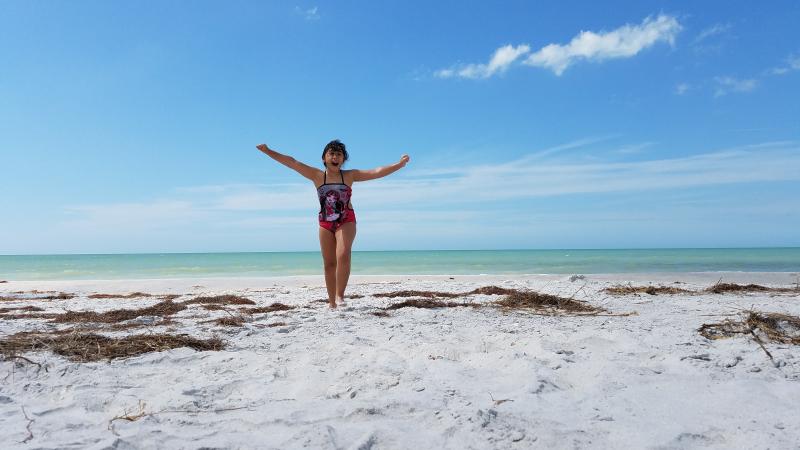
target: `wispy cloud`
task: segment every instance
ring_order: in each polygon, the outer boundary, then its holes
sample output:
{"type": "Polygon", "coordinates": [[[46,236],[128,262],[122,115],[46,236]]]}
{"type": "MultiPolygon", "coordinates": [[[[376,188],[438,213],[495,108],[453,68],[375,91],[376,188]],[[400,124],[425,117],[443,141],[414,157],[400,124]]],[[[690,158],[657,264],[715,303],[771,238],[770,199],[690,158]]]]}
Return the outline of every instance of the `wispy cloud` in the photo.
{"type": "Polygon", "coordinates": [[[496,74],[506,71],[511,64],[517,59],[531,50],[528,45],[511,46],[513,45],[507,45],[497,49],[495,51],[487,64],[469,64],[436,71],[435,76],[441,78],[449,78],[456,77],[472,79],[488,78],[496,74]]]}
{"type": "MultiPolygon", "coordinates": [[[[603,208],[588,212],[573,207],[607,199],[606,194],[639,196],[644,191],[670,193],[688,188],[756,182],[800,180],[800,145],[795,142],[776,142],[725,149],[692,156],[621,162],[613,160],[614,150],[607,151],[608,159],[588,162],[560,150],[590,148],[601,138],[588,138],[553,147],[512,160],[462,166],[447,173],[410,167],[394,177],[356,185],[354,201],[359,221],[367,225],[360,233],[360,245],[383,249],[395,236],[413,226],[420,237],[413,244],[433,247],[449,242],[477,237],[493,236],[500,242],[514,236],[525,236],[526,224],[539,218],[547,221],[551,232],[565,232],[561,227],[603,218],[603,208]],[[536,211],[520,206],[557,197],[558,210],[536,211]],[[488,214],[496,218],[491,221],[483,220],[488,214]]],[[[313,249],[316,244],[307,237],[316,231],[315,217],[318,206],[313,185],[306,182],[272,185],[215,185],[178,188],[148,202],[77,205],[66,207],[62,221],[49,224],[50,232],[65,242],[74,239],[95,243],[99,249],[108,247],[124,251],[131,242],[148,249],[198,250],[198,242],[214,242],[228,249],[313,249]]],[[[619,152],[637,152],[651,145],[647,142],[619,147],[619,152]]],[[[638,220],[628,210],[612,214],[620,223],[638,220]]],[[[654,213],[645,220],[656,221],[660,213],[654,213]]]]}
{"type": "Polygon", "coordinates": [[[732,92],[744,93],[753,91],[757,86],[759,82],[755,79],[739,79],[728,76],[724,76],[720,77],[715,77],[714,80],[716,84],[714,97],[720,97],[732,92]]]}
{"type": "Polygon", "coordinates": [[[800,56],[790,55],[781,66],[776,67],[768,70],[768,73],[772,75],[784,75],[790,72],[800,70],[800,56]]]}
{"type": "MultiPolygon", "coordinates": [[[[542,149],[533,150],[524,156],[515,160],[483,165],[465,165],[471,170],[485,170],[489,172],[501,171],[513,168],[521,164],[532,164],[547,158],[551,158],[555,155],[561,155],[570,150],[585,150],[597,144],[619,137],[616,133],[607,135],[587,137],[556,145],[542,149]]],[[[414,169],[413,174],[417,177],[427,177],[431,178],[440,177],[457,177],[464,174],[464,168],[465,164],[449,164],[445,167],[414,169]]],[[[487,148],[482,151],[485,153],[492,153],[496,150],[487,148]]]]}
{"type": "MultiPolygon", "coordinates": [[[[794,142],[777,142],[742,147],[685,157],[627,162],[574,162],[574,158],[563,156],[541,160],[538,152],[510,161],[461,167],[447,174],[434,170],[409,170],[402,179],[392,178],[357,185],[354,203],[377,209],[403,207],[441,209],[448,205],[566,195],[682,188],[759,181],[799,180],[800,172],[794,169],[800,165],[800,146],[794,142]]],[[[317,210],[313,186],[307,183],[291,183],[274,186],[258,185],[241,185],[202,187],[193,190],[199,194],[155,201],[151,204],[123,204],[76,206],[68,208],[72,213],[117,224],[129,222],[146,223],[167,220],[183,220],[208,219],[218,214],[255,211],[283,216],[317,210]]],[[[648,142],[620,147],[619,151],[637,152],[653,144],[648,142]]]]}
{"type": "Polygon", "coordinates": [[[696,36],[692,42],[694,44],[698,44],[705,40],[714,36],[722,35],[727,32],[732,28],[732,24],[716,24],[703,30],[696,36]]]}
{"type": "Polygon", "coordinates": [[[612,192],[640,192],[644,190],[671,189],[759,181],[800,180],[800,173],[792,169],[800,163],[799,147],[795,144],[781,143],[726,150],[687,157],[629,162],[572,162],[570,158],[561,158],[550,161],[533,161],[527,157],[505,163],[461,168],[461,174],[456,177],[420,177],[402,181],[390,180],[360,187],[358,198],[372,207],[401,204],[426,205],[432,206],[483,201],[495,202],[499,201],[576,194],[592,194],[612,192]]]}
{"type": "Polygon", "coordinates": [[[700,31],[694,38],[690,44],[691,49],[698,55],[719,52],[728,41],[734,37],[731,33],[733,26],[728,23],[717,23],[700,31]]]}
{"type": "Polygon", "coordinates": [[[559,153],[570,150],[579,149],[584,149],[595,144],[598,144],[615,138],[620,135],[610,134],[609,135],[597,136],[579,139],[547,148],[539,151],[535,151],[517,161],[508,163],[507,166],[514,165],[523,162],[528,163],[559,153]]]}
{"type": "Polygon", "coordinates": [[[173,226],[190,221],[204,220],[209,217],[207,210],[197,200],[176,199],[156,199],[150,202],[127,202],[107,204],[79,205],[67,206],[65,210],[68,224],[78,227],[90,225],[97,228],[110,229],[137,229],[141,230],[154,229],[173,226]]]}
{"type": "Polygon", "coordinates": [[[690,90],[690,85],[687,83],[679,83],[675,88],[675,93],[678,95],[683,95],[686,93],[690,90]]]}
{"type": "Polygon", "coordinates": [[[295,13],[303,16],[307,20],[311,21],[320,19],[319,8],[316,6],[310,8],[304,9],[297,6],[295,8],[295,13]]]}
{"type": "Polygon", "coordinates": [[[654,18],[648,17],[639,25],[625,25],[609,32],[602,32],[582,31],[566,45],[550,44],[531,54],[523,63],[532,66],[544,67],[551,70],[559,76],[570,66],[581,60],[595,61],[597,62],[612,59],[632,57],[641,51],[660,42],[666,42],[674,46],[675,37],[682,28],[675,17],[662,14],[654,18]]]}
{"type": "Polygon", "coordinates": [[[718,76],[713,79],[714,83],[714,97],[721,97],[731,93],[744,93],[751,92],[757,88],[759,84],[765,81],[771,75],[784,75],[794,71],[800,70],[800,56],[796,56],[792,54],[785,59],[783,64],[777,67],[761,71],[759,74],[751,78],[741,79],[729,76],[718,76]]]}
{"type": "Polygon", "coordinates": [[[646,149],[651,147],[656,144],[653,142],[645,142],[637,144],[631,144],[623,146],[614,151],[614,153],[626,155],[643,153],[642,152],[646,149]]]}

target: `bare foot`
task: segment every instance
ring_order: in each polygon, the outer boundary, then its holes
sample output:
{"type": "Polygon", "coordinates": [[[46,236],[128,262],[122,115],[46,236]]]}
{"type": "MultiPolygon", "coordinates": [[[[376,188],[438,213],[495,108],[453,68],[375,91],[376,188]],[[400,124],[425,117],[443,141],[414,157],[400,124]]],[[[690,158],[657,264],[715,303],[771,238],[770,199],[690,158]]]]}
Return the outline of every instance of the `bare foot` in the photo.
{"type": "Polygon", "coordinates": [[[342,297],[337,297],[336,300],[336,305],[342,307],[347,307],[347,304],[344,298],[342,297]]]}

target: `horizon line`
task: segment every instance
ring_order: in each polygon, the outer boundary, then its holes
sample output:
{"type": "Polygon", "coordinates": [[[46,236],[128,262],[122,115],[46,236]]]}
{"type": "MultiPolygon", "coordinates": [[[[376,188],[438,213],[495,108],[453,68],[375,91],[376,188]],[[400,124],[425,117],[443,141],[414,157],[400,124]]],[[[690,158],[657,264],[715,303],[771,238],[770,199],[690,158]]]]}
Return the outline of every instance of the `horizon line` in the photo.
{"type": "MultiPolygon", "coordinates": [[[[599,251],[656,250],[753,250],[776,249],[796,249],[800,250],[800,246],[743,246],[741,247],[634,247],[604,248],[599,247],[593,248],[504,248],[482,249],[415,249],[393,250],[352,250],[353,253],[402,252],[470,252],[493,251],[599,251]]],[[[319,250],[273,251],[268,250],[264,251],[219,251],[197,252],[136,252],[128,253],[122,252],[100,253],[40,253],[18,254],[4,254],[0,253],[0,257],[47,256],[111,256],[134,255],[199,255],[222,254],[250,254],[273,253],[319,253],[319,250]]]]}

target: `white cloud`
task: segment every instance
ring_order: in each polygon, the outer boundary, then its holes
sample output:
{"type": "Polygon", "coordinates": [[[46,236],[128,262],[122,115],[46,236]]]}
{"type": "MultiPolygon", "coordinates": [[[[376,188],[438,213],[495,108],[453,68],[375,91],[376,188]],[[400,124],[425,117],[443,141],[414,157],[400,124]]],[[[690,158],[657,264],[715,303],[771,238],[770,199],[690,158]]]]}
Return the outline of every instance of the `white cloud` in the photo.
{"type": "Polygon", "coordinates": [[[67,206],[65,210],[68,218],[66,222],[70,225],[78,228],[89,225],[98,229],[153,229],[176,225],[186,221],[192,221],[206,219],[209,215],[205,208],[197,202],[193,201],[170,199],[157,199],[150,202],[104,204],[67,206]]]}
{"type": "Polygon", "coordinates": [[[723,34],[724,33],[731,29],[732,26],[729,24],[716,24],[712,26],[703,30],[697,35],[693,41],[694,44],[697,44],[711,37],[723,34]]]}
{"type": "Polygon", "coordinates": [[[241,191],[234,193],[227,193],[215,201],[212,205],[213,209],[233,211],[279,211],[302,210],[307,209],[305,200],[314,194],[313,186],[309,184],[294,184],[271,188],[263,188],[259,190],[241,191]]]}
{"type": "Polygon", "coordinates": [[[744,93],[754,91],[758,84],[762,81],[769,75],[784,75],[790,72],[800,70],[800,56],[796,56],[791,53],[784,61],[784,65],[761,71],[761,73],[754,78],[740,79],[728,76],[719,76],[714,78],[715,86],[714,97],[720,97],[735,92],[744,93]]]}
{"type": "MultiPolygon", "coordinates": [[[[558,151],[562,149],[591,148],[600,138],[589,138],[534,152],[512,161],[459,166],[451,171],[406,169],[397,176],[355,185],[354,203],[359,219],[367,225],[362,233],[362,243],[379,249],[392,237],[395,226],[400,232],[415,224],[426,223],[420,232],[425,239],[452,238],[454,232],[467,237],[476,236],[477,230],[507,237],[519,232],[519,224],[530,222],[539,213],[520,207],[537,198],[578,195],[585,200],[588,194],[621,193],[635,194],[644,191],[663,191],[738,183],[800,180],[800,145],[794,142],[768,143],[721,150],[693,156],[622,162],[607,160],[588,162],[558,151]],[[481,221],[487,212],[504,219],[498,223],[481,221]],[[517,215],[506,217],[506,211],[516,211],[517,215]]],[[[147,249],[198,250],[198,242],[223,243],[231,249],[314,249],[316,244],[307,238],[316,231],[315,219],[318,205],[312,184],[299,182],[279,185],[219,185],[180,188],[150,202],[80,205],[67,207],[63,220],[49,225],[50,234],[59,238],[65,244],[82,241],[124,251],[127,244],[147,249]]],[[[651,142],[620,147],[619,152],[638,152],[651,142]]],[[[571,211],[570,199],[560,203],[565,211],[571,211]]]]}
{"type": "Polygon", "coordinates": [[[653,142],[642,142],[644,143],[626,145],[616,150],[615,153],[620,154],[637,154],[642,153],[646,149],[656,144],[653,142]]]}
{"type": "Polygon", "coordinates": [[[512,166],[523,162],[527,163],[532,161],[539,160],[545,157],[568,150],[572,150],[576,149],[585,148],[592,145],[607,141],[619,136],[618,135],[610,134],[609,135],[584,138],[558,145],[538,151],[532,153],[517,161],[508,163],[506,166],[512,166]]]}
{"type": "Polygon", "coordinates": [[[678,95],[683,95],[690,89],[690,85],[687,83],[679,83],[675,88],[675,93],[678,95]]]}
{"type": "Polygon", "coordinates": [[[714,80],[717,84],[715,93],[715,97],[718,97],[726,95],[731,92],[750,92],[755,89],[758,83],[756,79],[739,79],[728,76],[722,77],[715,77],[714,80]]]}
{"type": "MultiPolygon", "coordinates": [[[[559,154],[569,150],[586,149],[591,146],[620,136],[613,134],[583,138],[539,150],[533,151],[519,159],[512,161],[483,165],[466,166],[473,170],[486,170],[492,172],[503,171],[517,166],[521,164],[527,164],[542,160],[555,154],[559,154]]],[[[453,177],[461,175],[464,173],[462,166],[466,165],[464,160],[452,164],[452,157],[447,160],[442,162],[446,167],[418,169],[413,170],[414,176],[419,178],[426,177],[432,178],[439,177],[453,177]]],[[[492,153],[497,150],[493,148],[484,148],[481,153],[492,153]]]]}
{"type": "MultiPolygon", "coordinates": [[[[759,181],[799,180],[800,173],[793,168],[800,166],[800,146],[793,142],[778,142],[736,148],[686,157],[626,162],[578,162],[566,155],[543,160],[535,156],[544,152],[535,152],[513,161],[460,167],[452,172],[410,169],[402,178],[390,178],[356,185],[353,203],[379,209],[411,206],[417,209],[441,209],[456,204],[576,194],[667,189],[759,181]]],[[[118,204],[69,207],[71,212],[109,223],[121,224],[132,222],[139,224],[165,220],[208,219],[221,215],[260,212],[282,217],[306,214],[317,210],[314,188],[306,182],[276,186],[253,185],[246,188],[239,185],[216,192],[207,192],[178,200],[159,199],[150,204],[118,204]]],[[[648,142],[621,147],[619,152],[637,152],[653,144],[648,142]]]]}
{"type": "Polygon", "coordinates": [[[318,7],[316,6],[307,9],[303,9],[298,6],[295,7],[295,12],[303,16],[307,20],[318,20],[320,17],[318,7]]]}
{"type": "Polygon", "coordinates": [[[800,70],[800,56],[791,55],[786,58],[784,65],[774,68],[769,70],[768,73],[774,75],[784,75],[788,73],[796,70],[800,70]]]}
{"type": "Polygon", "coordinates": [[[548,68],[559,76],[571,65],[580,60],[601,61],[609,59],[630,57],[659,42],[666,42],[673,46],[676,35],[682,28],[675,17],[662,14],[654,19],[648,16],[640,25],[625,25],[612,31],[596,33],[591,31],[582,31],[566,45],[550,44],[531,54],[523,63],[528,65],[548,68]]]}
{"type": "Polygon", "coordinates": [[[458,77],[472,79],[484,79],[507,70],[510,65],[517,59],[530,51],[530,46],[522,44],[518,46],[506,45],[497,49],[495,51],[487,64],[470,64],[456,68],[444,69],[435,72],[435,76],[442,78],[458,77]]]}
{"type": "Polygon", "coordinates": [[[562,195],[613,192],[638,192],[643,190],[670,189],[759,181],[800,180],[800,172],[792,169],[800,164],[797,144],[782,144],[773,146],[749,147],[680,158],[627,162],[574,163],[569,158],[553,161],[537,161],[524,158],[505,163],[460,168],[460,175],[453,177],[423,177],[400,181],[391,179],[377,183],[360,186],[356,199],[371,208],[379,208],[385,205],[441,206],[451,204],[466,204],[486,201],[490,202],[562,195]]]}
{"type": "Polygon", "coordinates": [[[453,69],[442,69],[437,71],[433,74],[437,77],[442,78],[448,78],[452,77],[456,75],[456,71],[453,69]]]}

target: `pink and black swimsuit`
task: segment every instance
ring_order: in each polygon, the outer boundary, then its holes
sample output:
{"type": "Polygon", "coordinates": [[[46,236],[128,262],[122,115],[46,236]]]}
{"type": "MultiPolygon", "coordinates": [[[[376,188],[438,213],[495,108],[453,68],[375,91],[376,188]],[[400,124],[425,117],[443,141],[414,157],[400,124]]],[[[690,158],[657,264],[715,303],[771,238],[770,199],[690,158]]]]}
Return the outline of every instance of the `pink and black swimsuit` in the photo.
{"type": "Polygon", "coordinates": [[[342,182],[327,184],[327,173],[325,173],[324,183],[317,188],[320,204],[319,221],[319,225],[329,231],[334,233],[345,223],[352,222],[356,222],[355,214],[350,204],[350,199],[352,195],[352,191],[351,187],[345,184],[342,171],[340,171],[342,182]]]}

